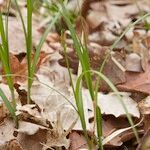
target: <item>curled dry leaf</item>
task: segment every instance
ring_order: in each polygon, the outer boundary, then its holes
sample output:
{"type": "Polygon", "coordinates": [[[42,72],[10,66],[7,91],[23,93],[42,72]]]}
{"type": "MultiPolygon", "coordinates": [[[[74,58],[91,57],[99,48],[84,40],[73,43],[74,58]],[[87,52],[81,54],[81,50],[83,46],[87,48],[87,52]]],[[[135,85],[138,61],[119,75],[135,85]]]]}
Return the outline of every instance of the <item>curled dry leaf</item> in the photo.
{"type": "MultiPolygon", "coordinates": [[[[122,99],[120,101],[118,97],[115,93],[113,93],[107,94],[107,95],[100,93],[98,93],[98,105],[101,109],[102,114],[110,115],[114,115],[116,117],[122,116],[126,116],[126,113],[121,103],[121,101],[123,102],[127,109],[129,114],[135,117],[139,118],[140,116],[139,110],[138,109],[137,104],[131,97],[130,99],[130,94],[128,93],[120,93],[122,99]]],[[[93,110],[91,101],[89,93],[87,90],[83,90],[83,99],[88,99],[88,108],[91,110],[93,110]]]]}
{"type": "MultiPolygon", "coordinates": [[[[106,122],[103,118],[102,126],[103,132],[103,138],[105,138],[111,134],[115,131],[117,130],[115,126],[111,123],[112,122],[107,120],[106,122]]],[[[109,142],[104,145],[107,146],[112,147],[121,146],[123,143],[124,142],[120,140],[122,139],[118,136],[114,137],[116,138],[110,140],[109,142]]]]}
{"type": "Polygon", "coordinates": [[[43,118],[41,114],[38,110],[39,107],[36,107],[36,105],[25,105],[23,106],[17,106],[17,110],[16,113],[18,116],[19,120],[25,121],[31,123],[39,125],[44,127],[51,128],[52,128],[52,127],[51,123],[44,118],[43,118]]]}
{"type": "MultiPolygon", "coordinates": [[[[125,118],[116,118],[112,116],[105,116],[102,122],[103,132],[103,139],[104,139],[108,137],[114,133],[119,130],[130,126],[130,125],[127,119],[125,118]]],[[[119,134],[115,137],[111,139],[110,140],[109,142],[105,144],[105,147],[107,147],[111,148],[121,146],[124,142],[128,141],[133,138],[134,138],[134,134],[132,130],[127,130],[129,131],[126,131],[121,134],[119,134]]]]}

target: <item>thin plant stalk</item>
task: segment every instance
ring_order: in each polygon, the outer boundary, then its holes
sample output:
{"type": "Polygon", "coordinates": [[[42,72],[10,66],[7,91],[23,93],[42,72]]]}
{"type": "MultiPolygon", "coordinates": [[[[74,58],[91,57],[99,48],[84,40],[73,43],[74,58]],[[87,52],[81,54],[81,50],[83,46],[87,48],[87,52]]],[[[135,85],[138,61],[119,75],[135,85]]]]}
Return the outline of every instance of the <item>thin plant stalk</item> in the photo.
{"type": "Polygon", "coordinates": [[[71,86],[73,91],[74,97],[75,95],[75,90],[72,77],[70,69],[70,67],[67,54],[67,48],[65,40],[65,34],[62,33],[61,38],[61,44],[64,50],[64,54],[65,60],[67,67],[69,75],[70,81],[71,86]]]}
{"type": "MultiPolygon", "coordinates": [[[[60,13],[57,13],[54,18],[53,18],[51,22],[48,26],[40,40],[39,44],[37,45],[35,54],[33,60],[33,62],[31,68],[31,77],[32,79],[37,68],[36,67],[40,53],[41,47],[42,49],[43,43],[44,43],[47,36],[49,32],[52,28],[56,22],[60,17],[60,13]]],[[[31,87],[32,83],[32,81],[30,84],[31,87]]]]}
{"type": "MultiPolygon", "coordinates": [[[[79,40],[76,35],[76,33],[69,19],[69,15],[67,13],[67,11],[66,11],[64,6],[62,5],[63,6],[63,10],[62,14],[71,33],[72,38],[74,42],[74,46],[78,55],[80,63],[81,63],[81,66],[84,72],[85,71],[90,70],[89,57],[86,45],[86,41],[84,37],[85,43],[85,48],[79,40]]],[[[88,72],[85,76],[85,80],[87,84],[93,103],[95,103],[93,86],[92,83],[92,78],[90,72],[88,72]]],[[[82,113],[79,112],[80,119],[84,121],[81,121],[82,125],[86,138],[88,142],[89,149],[93,148],[92,147],[92,144],[90,140],[88,138],[86,131],[86,125],[85,123],[84,112],[82,113]]],[[[97,107],[94,107],[95,112],[96,112],[94,116],[94,119],[99,117],[102,115],[98,113],[101,111],[95,111],[98,110],[97,107]],[[95,116],[96,115],[98,116],[95,116]]],[[[76,95],[74,96],[76,100],[76,106],[77,104],[79,109],[79,107],[83,104],[79,105],[78,105],[77,101],[79,101],[76,99],[78,99],[76,95]]],[[[98,131],[102,131],[101,126],[98,126],[98,131]]],[[[99,141],[100,143],[101,141],[101,136],[99,141]]],[[[102,147],[102,145],[103,144],[98,144],[101,145],[100,147],[102,147]]],[[[100,135],[99,133],[98,135],[100,135]]]]}
{"type": "MultiPolygon", "coordinates": [[[[33,5],[33,1],[31,0],[27,0],[27,56],[28,72],[28,76],[31,77],[31,65],[32,61],[31,63],[32,48],[32,21],[33,5]]],[[[30,97],[31,93],[31,85],[30,87],[31,83],[31,81],[32,80],[28,79],[28,88],[27,99],[28,105],[31,101],[30,97]]]]}

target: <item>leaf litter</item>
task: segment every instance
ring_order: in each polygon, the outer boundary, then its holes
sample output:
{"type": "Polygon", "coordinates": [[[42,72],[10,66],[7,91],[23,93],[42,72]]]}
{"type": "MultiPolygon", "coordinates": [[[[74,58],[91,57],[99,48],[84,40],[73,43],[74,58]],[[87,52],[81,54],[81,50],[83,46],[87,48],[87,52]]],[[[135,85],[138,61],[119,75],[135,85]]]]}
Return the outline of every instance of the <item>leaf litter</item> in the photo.
{"type": "MultiPolygon", "coordinates": [[[[20,22],[14,17],[10,17],[9,30],[11,56],[11,64],[16,64],[11,66],[12,72],[17,75],[14,79],[16,87],[15,97],[18,101],[16,113],[19,119],[19,128],[15,130],[13,121],[10,118],[9,114],[1,99],[0,114],[0,119],[1,123],[0,128],[0,149],[9,149],[20,150],[24,149],[33,150],[41,150],[62,148],[74,150],[79,149],[87,149],[87,145],[76,109],[73,93],[70,89],[70,82],[63,53],[63,47],[61,46],[59,34],[50,32],[41,50],[38,67],[33,84],[31,97],[33,104],[30,105],[26,104],[27,83],[26,80],[27,67],[25,45],[20,22]],[[22,103],[18,100],[24,99],[22,103]],[[17,39],[21,39],[19,43],[17,39]],[[16,33],[14,36],[14,29],[16,33]]],[[[149,32],[144,27],[143,21],[137,25],[126,34],[111,54],[107,62],[103,72],[113,83],[119,90],[129,113],[134,119],[135,124],[137,125],[139,134],[144,135],[137,149],[148,150],[147,145],[149,141],[149,119],[150,115],[149,106],[149,97],[145,97],[138,102],[131,94],[135,92],[138,93],[145,93],[149,95],[150,87],[149,68],[150,54],[149,50],[150,44],[149,32]],[[140,121],[142,116],[144,119],[140,121]]],[[[150,8],[150,4],[148,0],[137,1],[137,3],[130,0],[125,1],[121,0],[110,0],[98,2],[98,0],[88,2],[84,1],[81,10],[84,15],[88,28],[88,47],[90,58],[91,69],[98,70],[109,51],[110,46],[130,23],[140,17],[139,9],[144,12],[149,12],[150,8]]],[[[134,147],[134,135],[126,119],[126,114],[117,97],[102,80],[98,95],[98,104],[101,109],[103,117],[103,143],[105,147],[114,148],[123,146],[129,148],[134,147]],[[120,120],[123,120],[124,124],[121,124],[120,120]],[[125,142],[133,142],[129,145],[125,142]],[[115,126],[120,123],[120,127],[115,126]]],[[[86,118],[86,123],[88,131],[92,131],[93,123],[93,110],[90,97],[86,87],[83,88],[84,110],[86,118]]],[[[76,80],[79,61],[74,51],[72,39],[67,38],[67,52],[69,56],[69,64],[72,69],[72,74],[76,80]]],[[[40,37],[39,23],[34,22],[34,35],[33,37],[35,46],[40,37]]],[[[4,90],[9,100],[11,96],[4,77],[0,86],[4,90]]],[[[96,80],[96,77],[93,77],[93,84],[96,80]]],[[[74,10],[75,6],[69,8],[74,10]]],[[[3,74],[3,70],[1,67],[1,74],[3,74]]],[[[75,28],[78,30],[78,26],[75,28]]]]}

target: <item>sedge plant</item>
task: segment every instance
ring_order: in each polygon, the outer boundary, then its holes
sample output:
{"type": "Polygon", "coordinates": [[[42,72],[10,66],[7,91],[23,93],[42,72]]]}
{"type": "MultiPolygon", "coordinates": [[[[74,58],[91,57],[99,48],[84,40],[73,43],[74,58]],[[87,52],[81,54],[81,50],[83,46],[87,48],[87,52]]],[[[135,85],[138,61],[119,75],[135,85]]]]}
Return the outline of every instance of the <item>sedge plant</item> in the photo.
{"type": "MultiPolygon", "coordinates": [[[[18,2],[17,0],[14,0],[21,20],[24,33],[25,37],[27,52],[28,72],[28,97],[28,103],[32,102],[31,101],[30,99],[31,89],[32,84],[35,71],[36,71],[36,67],[38,60],[41,48],[49,32],[54,25],[57,20],[60,16],[60,13],[56,13],[54,17],[41,38],[38,45],[37,45],[35,54],[33,59],[31,62],[32,52],[32,23],[33,5],[33,1],[31,0],[27,0],[27,29],[23,18],[23,16],[19,7],[18,2]]],[[[8,39],[9,41],[8,32],[8,19],[9,11],[11,4],[11,0],[9,0],[8,5],[6,18],[5,16],[5,24],[3,17],[1,9],[0,12],[0,34],[1,38],[0,51],[0,56],[4,71],[6,75],[7,82],[11,92],[12,98],[12,105],[1,88],[0,89],[0,95],[2,98],[7,108],[14,119],[16,123],[16,128],[18,125],[18,123],[17,118],[15,114],[16,108],[16,102],[14,94],[13,80],[11,74],[10,60],[9,53],[9,44],[8,39]]]]}
{"type": "MultiPolygon", "coordinates": [[[[102,119],[101,110],[99,106],[97,104],[97,95],[99,87],[99,84],[101,79],[105,81],[113,91],[117,94],[118,98],[118,99],[122,105],[126,113],[129,122],[132,128],[134,133],[137,140],[137,142],[139,142],[139,138],[132,119],[120,95],[118,90],[117,89],[108,78],[101,73],[110,54],[109,52],[108,55],[107,55],[101,67],[99,72],[97,71],[91,70],[89,63],[89,58],[86,46],[84,46],[77,36],[73,26],[70,21],[69,14],[63,3],[61,3],[62,9],[63,10],[61,13],[67,25],[74,43],[74,48],[78,56],[80,64],[81,62],[82,72],[81,74],[78,78],[76,84],[76,88],[74,87],[72,83],[73,83],[70,72],[69,65],[67,58],[66,47],[63,41],[63,45],[65,54],[65,58],[70,77],[72,89],[73,89],[74,97],[76,101],[76,104],[78,112],[81,122],[84,133],[87,140],[88,145],[89,149],[92,149],[92,145],[91,141],[88,136],[86,128],[86,124],[85,119],[83,102],[82,97],[82,78],[84,77],[86,83],[90,93],[91,98],[93,102],[94,113],[94,117],[96,122],[97,130],[98,141],[97,142],[99,149],[103,150],[102,139],[102,119]],[[98,78],[95,90],[92,84],[92,74],[97,74],[98,78]]],[[[126,29],[114,43],[111,48],[110,52],[114,49],[120,40],[121,40],[131,27],[135,27],[134,26],[145,18],[149,16],[150,16],[150,12],[140,18],[136,21],[128,26],[126,29]]]]}
{"type": "MultiPolygon", "coordinates": [[[[0,35],[1,39],[0,50],[0,57],[4,71],[5,74],[11,74],[10,59],[9,52],[8,29],[8,18],[9,12],[11,1],[12,0],[9,0],[7,7],[7,14],[5,18],[5,20],[3,14],[2,15],[2,10],[0,10],[0,35]]],[[[11,115],[14,119],[16,123],[16,128],[18,125],[17,118],[15,114],[16,108],[16,102],[14,93],[13,80],[11,76],[8,76],[6,77],[7,83],[11,92],[11,98],[12,104],[8,99],[2,89],[0,87],[0,95],[4,102],[11,115]]]]}
{"type": "MultiPolygon", "coordinates": [[[[85,47],[78,38],[72,24],[71,23],[69,19],[69,16],[65,7],[62,5],[63,6],[63,10],[62,15],[65,19],[66,23],[67,24],[69,29],[74,43],[74,47],[76,51],[80,61],[82,67],[82,71],[85,72],[85,71],[90,70],[90,65],[88,53],[86,45],[85,47]]],[[[78,101],[78,97],[77,92],[76,92],[74,87],[73,84],[71,84],[73,89],[74,95],[76,102],[77,107],[81,122],[85,136],[86,137],[89,149],[92,149],[92,146],[93,140],[90,140],[87,133],[85,119],[83,105],[83,101],[78,101]]],[[[94,95],[94,88],[92,82],[92,77],[90,72],[87,72],[87,74],[85,74],[85,80],[89,90],[91,97],[91,98],[93,102],[93,106],[95,106],[94,95]]],[[[96,105],[96,111],[97,117],[99,121],[100,125],[98,125],[98,134],[100,137],[99,144],[98,144],[101,149],[103,149],[103,148],[101,140],[102,133],[101,126],[101,115],[100,110],[96,105]]],[[[67,63],[68,71],[69,69],[69,65],[67,60],[66,49],[64,43],[63,45],[65,52],[65,58],[67,63]]],[[[72,83],[73,83],[72,80],[71,75],[70,76],[71,83],[72,83]]],[[[69,70],[69,74],[71,74],[70,71],[69,70]]]]}
{"type": "Polygon", "coordinates": [[[56,22],[60,17],[60,13],[59,12],[55,13],[53,18],[49,24],[47,28],[41,38],[37,46],[36,45],[36,50],[34,54],[34,56],[32,56],[33,51],[32,50],[32,24],[33,6],[33,0],[27,0],[27,29],[26,27],[24,19],[18,4],[18,2],[19,1],[15,0],[16,7],[18,11],[20,19],[21,19],[23,29],[25,37],[26,43],[27,60],[28,70],[28,86],[27,99],[27,103],[31,104],[31,89],[33,81],[34,80],[32,80],[37,69],[37,64],[42,46],[45,41],[46,38],[49,32],[52,28],[56,22]]]}

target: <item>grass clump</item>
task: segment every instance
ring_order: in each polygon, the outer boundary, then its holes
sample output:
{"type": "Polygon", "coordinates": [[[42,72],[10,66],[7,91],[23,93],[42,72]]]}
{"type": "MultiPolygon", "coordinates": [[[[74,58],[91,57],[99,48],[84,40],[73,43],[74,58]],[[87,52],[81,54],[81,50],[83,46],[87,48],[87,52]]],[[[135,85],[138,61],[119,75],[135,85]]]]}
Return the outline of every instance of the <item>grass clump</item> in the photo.
{"type": "MultiPolygon", "coordinates": [[[[30,98],[31,94],[31,90],[34,74],[37,68],[36,67],[40,53],[41,48],[49,32],[54,25],[57,20],[60,16],[60,13],[56,13],[48,26],[46,30],[42,36],[36,48],[36,51],[33,58],[32,56],[32,52],[33,54],[32,47],[32,25],[33,5],[33,1],[31,0],[27,0],[27,25],[26,25],[22,14],[20,8],[18,4],[18,0],[14,0],[17,9],[21,20],[25,38],[26,42],[27,61],[28,69],[28,93],[27,100],[29,104],[31,103],[31,99],[30,98]]],[[[12,98],[12,105],[9,101],[4,93],[2,89],[0,89],[0,95],[2,98],[10,113],[15,120],[17,120],[17,118],[15,114],[16,108],[16,102],[14,94],[13,80],[11,74],[10,60],[9,53],[9,48],[8,25],[8,19],[9,11],[11,4],[11,0],[8,2],[7,15],[5,18],[5,24],[4,21],[2,12],[0,9],[0,34],[1,38],[0,51],[0,56],[4,71],[6,76],[7,82],[11,92],[12,98]]]]}
{"type": "MultiPolygon", "coordinates": [[[[97,104],[97,95],[99,87],[100,81],[100,80],[104,80],[109,86],[117,95],[119,100],[125,111],[129,122],[132,128],[138,143],[139,143],[139,139],[138,134],[133,122],[132,118],[128,112],[127,108],[122,100],[122,98],[117,89],[108,78],[101,73],[110,54],[109,52],[104,61],[100,67],[100,71],[99,72],[97,71],[91,70],[90,65],[88,52],[86,42],[83,43],[78,37],[75,30],[73,25],[72,25],[69,13],[63,3],[61,3],[62,10],[61,12],[63,19],[64,19],[69,30],[73,41],[74,47],[80,62],[82,71],[78,78],[76,83],[76,87],[74,87],[72,79],[68,60],[67,55],[65,41],[63,37],[62,42],[63,40],[62,44],[64,48],[65,58],[70,78],[75,100],[76,100],[76,104],[78,112],[81,122],[84,133],[87,140],[88,145],[89,149],[92,149],[93,139],[89,138],[87,131],[86,123],[85,118],[83,101],[82,96],[82,78],[84,78],[86,83],[93,103],[94,113],[94,121],[96,125],[97,129],[97,135],[98,137],[97,144],[100,150],[103,150],[102,139],[102,119],[101,110],[99,106],[97,104]],[[92,83],[92,75],[95,74],[99,77],[98,78],[97,83],[95,87],[95,89],[92,83]]],[[[119,37],[110,48],[110,52],[112,51],[124,36],[129,30],[129,29],[133,27],[138,23],[149,16],[150,16],[150,13],[148,13],[139,18],[138,20],[128,26],[126,29],[119,37]]]]}
{"type": "MultiPolygon", "coordinates": [[[[11,1],[9,1],[7,8],[8,12],[5,18],[5,22],[4,23],[4,18],[2,12],[2,10],[0,10],[0,35],[1,39],[0,50],[0,57],[4,71],[5,74],[11,74],[10,60],[9,51],[9,46],[8,29],[8,17],[10,5],[11,1]]],[[[0,95],[9,111],[12,116],[16,122],[16,127],[17,125],[17,118],[15,114],[16,108],[16,102],[14,93],[13,80],[11,76],[7,76],[6,79],[7,79],[7,83],[11,92],[11,96],[12,104],[7,98],[5,94],[1,88],[0,89],[0,95]]]]}
{"type": "Polygon", "coordinates": [[[33,0],[27,0],[27,27],[26,29],[24,18],[23,20],[23,16],[19,7],[18,2],[19,1],[15,0],[15,4],[16,4],[19,15],[21,20],[24,33],[26,42],[27,61],[28,67],[28,93],[27,97],[28,103],[29,105],[31,102],[31,97],[30,99],[31,93],[31,89],[33,81],[33,78],[37,68],[37,64],[42,46],[45,41],[46,38],[49,32],[52,28],[56,22],[59,18],[60,17],[60,13],[59,12],[55,14],[53,18],[48,25],[47,28],[43,34],[37,46],[35,51],[34,56],[32,56],[33,52],[32,46],[32,24],[33,6],[33,0]]]}

